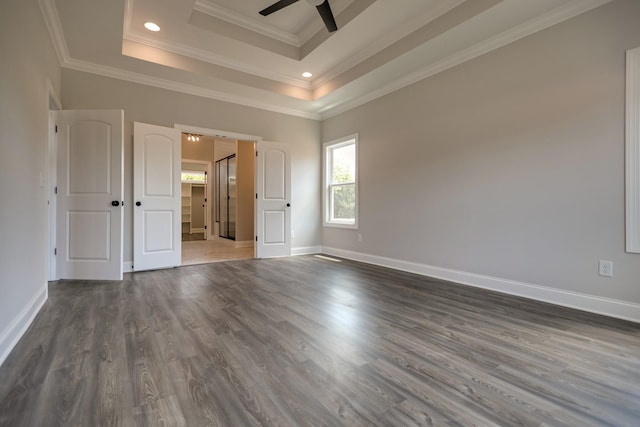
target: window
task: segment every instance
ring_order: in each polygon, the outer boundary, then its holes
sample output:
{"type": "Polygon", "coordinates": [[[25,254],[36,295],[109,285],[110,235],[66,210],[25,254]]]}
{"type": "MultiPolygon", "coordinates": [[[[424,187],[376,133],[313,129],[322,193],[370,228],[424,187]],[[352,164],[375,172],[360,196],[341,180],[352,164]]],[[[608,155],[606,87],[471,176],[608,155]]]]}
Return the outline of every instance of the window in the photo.
{"type": "Polygon", "coordinates": [[[323,194],[324,216],[323,226],[349,228],[357,229],[358,207],[357,174],[357,134],[341,139],[324,143],[324,158],[325,166],[323,175],[324,189],[323,194]]]}
{"type": "Polygon", "coordinates": [[[181,171],[181,182],[186,183],[206,183],[206,176],[204,171],[181,171]]]}

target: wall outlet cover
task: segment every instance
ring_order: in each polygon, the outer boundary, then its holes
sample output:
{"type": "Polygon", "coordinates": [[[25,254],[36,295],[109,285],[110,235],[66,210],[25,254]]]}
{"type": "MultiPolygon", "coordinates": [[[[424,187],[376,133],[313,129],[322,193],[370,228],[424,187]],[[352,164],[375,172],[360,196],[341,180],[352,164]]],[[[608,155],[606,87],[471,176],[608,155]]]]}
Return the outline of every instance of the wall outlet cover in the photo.
{"type": "Polygon", "coordinates": [[[599,274],[600,276],[609,277],[613,277],[613,261],[601,260],[599,262],[599,274]]]}

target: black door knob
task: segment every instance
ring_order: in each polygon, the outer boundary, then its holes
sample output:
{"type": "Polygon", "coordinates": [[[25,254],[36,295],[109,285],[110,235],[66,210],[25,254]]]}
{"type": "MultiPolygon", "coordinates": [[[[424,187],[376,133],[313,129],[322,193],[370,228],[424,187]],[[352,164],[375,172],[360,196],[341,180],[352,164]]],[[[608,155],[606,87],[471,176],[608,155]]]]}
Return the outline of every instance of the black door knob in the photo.
{"type": "Polygon", "coordinates": [[[139,201],[138,200],[135,204],[137,205],[135,206],[141,206],[142,203],[139,201]]]}
{"type": "Polygon", "coordinates": [[[289,207],[292,205],[289,203],[287,203],[286,206],[289,207]]]}
{"type": "Polygon", "coordinates": [[[116,207],[120,205],[120,202],[118,201],[113,201],[112,200],[111,205],[116,207]]]}

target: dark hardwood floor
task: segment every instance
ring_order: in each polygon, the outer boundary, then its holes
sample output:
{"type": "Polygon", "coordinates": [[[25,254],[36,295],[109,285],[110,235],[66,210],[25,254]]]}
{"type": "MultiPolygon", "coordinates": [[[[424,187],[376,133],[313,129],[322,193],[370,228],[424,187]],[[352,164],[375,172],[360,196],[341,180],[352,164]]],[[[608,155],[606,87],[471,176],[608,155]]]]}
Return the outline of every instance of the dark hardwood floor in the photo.
{"type": "Polygon", "coordinates": [[[337,262],[305,256],[284,259],[234,261],[159,271],[127,274],[124,282],[82,282],[64,281],[51,285],[48,302],[0,370],[0,426],[154,426],[158,425],[213,426],[467,425],[640,426],[640,325],[349,261],[337,262]]]}

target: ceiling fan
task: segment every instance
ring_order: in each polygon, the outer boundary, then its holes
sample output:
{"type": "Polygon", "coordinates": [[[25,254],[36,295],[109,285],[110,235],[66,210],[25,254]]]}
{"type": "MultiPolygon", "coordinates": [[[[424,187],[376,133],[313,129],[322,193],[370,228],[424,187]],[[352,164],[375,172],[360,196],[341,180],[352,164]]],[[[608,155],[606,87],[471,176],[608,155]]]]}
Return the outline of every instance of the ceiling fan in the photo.
{"type": "MultiPolygon", "coordinates": [[[[333,32],[337,30],[337,25],[328,0],[305,0],[310,4],[316,7],[328,31],[333,32]]],[[[280,0],[259,12],[261,15],[266,16],[278,11],[300,0],[280,0]]]]}

